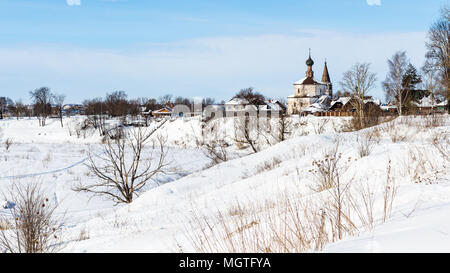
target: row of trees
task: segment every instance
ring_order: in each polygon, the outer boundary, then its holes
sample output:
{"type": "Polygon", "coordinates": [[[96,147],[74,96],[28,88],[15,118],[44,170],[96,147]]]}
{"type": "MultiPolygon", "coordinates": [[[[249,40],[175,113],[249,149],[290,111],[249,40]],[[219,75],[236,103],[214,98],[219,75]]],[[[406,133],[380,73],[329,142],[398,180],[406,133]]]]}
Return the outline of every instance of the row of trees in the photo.
{"type": "MultiPolygon", "coordinates": [[[[186,105],[193,110],[194,106],[194,100],[179,96],[174,98],[171,94],[162,96],[157,99],[143,97],[136,99],[129,99],[125,91],[116,91],[106,94],[105,98],[97,98],[85,100],[83,104],[86,115],[93,117],[97,115],[97,118],[101,116],[114,117],[124,117],[128,115],[136,117],[144,112],[157,110],[162,108],[167,105],[181,104],[186,105]]],[[[15,102],[8,98],[0,98],[0,118],[2,118],[5,111],[13,115],[18,118],[25,116],[34,116],[38,117],[40,126],[45,126],[48,117],[57,113],[61,121],[62,128],[63,108],[65,99],[65,95],[53,93],[49,87],[42,87],[29,92],[32,103],[31,108],[24,104],[19,100],[15,102]]],[[[203,98],[201,103],[203,107],[216,103],[214,98],[203,98]]]]}
{"type": "Polygon", "coordinates": [[[31,116],[31,112],[29,108],[20,100],[14,101],[7,97],[2,97],[4,98],[0,98],[0,119],[4,118],[3,117],[4,112],[8,112],[15,116],[18,120],[20,116],[31,116]]]}
{"type": "MultiPolygon", "coordinates": [[[[450,99],[450,58],[449,54],[450,50],[450,11],[448,7],[441,8],[441,17],[431,27],[428,33],[428,40],[426,44],[427,51],[426,56],[426,60],[420,71],[409,61],[405,51],[397,51],[388,61],[389,71],[383,85],[387,101],[393,101],[398,107],[399,115],[407,114],[413,103],[427,95],[431,95],[434,100],[444,101],[450,99]]],[[[448,110],[450,114],[450,106],[448,110]]]]}
{"type": "MultiPolygon", "coordinates": [[[[97,98],[86,100],[83,103],[87,115],[107,115],[113,117],[119,117],[128,115],[135,116],[141,113],[141,109],[145,109],[145,111],[162,109],[165,105],[181,104],[185,105],[192,109],[194,104],[194,100],[179,96],[174,98],[169,94],[157,98],[159,99],[142,97],[135,99],[129,100],[127,94],[123,91],[116,91],[107,94],[105,98],[97,98]]],[[[215,103],[215,99],[211,98],[204,98],[201,105],[205,106],[210,105],[215,103]]]]}

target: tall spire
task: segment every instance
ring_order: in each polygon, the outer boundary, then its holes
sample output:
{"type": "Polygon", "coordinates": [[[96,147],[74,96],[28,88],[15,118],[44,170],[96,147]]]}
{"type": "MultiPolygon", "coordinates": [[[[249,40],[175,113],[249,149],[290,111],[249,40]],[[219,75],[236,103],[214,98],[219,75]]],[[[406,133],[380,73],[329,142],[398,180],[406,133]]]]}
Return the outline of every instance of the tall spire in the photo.
{"type": "Polygon", "coordinates": [[[331,82],[327,66],[327,62],[325,60],[325,64],[323,72],[322,81],[324,83],[331,83],[331,82]]]}

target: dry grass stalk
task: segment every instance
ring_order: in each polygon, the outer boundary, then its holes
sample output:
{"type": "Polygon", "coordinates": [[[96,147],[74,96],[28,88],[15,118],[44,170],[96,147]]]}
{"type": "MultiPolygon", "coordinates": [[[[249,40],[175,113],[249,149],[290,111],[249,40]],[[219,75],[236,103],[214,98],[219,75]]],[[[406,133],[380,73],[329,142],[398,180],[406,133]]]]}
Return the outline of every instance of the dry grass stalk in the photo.
{"type": "Polygon", "coordinates": [[[55,252],[59,250],[61,246],[59,235],[63,226],[63,219],[56,216],[55,211],[58,205],[49,201],[39,183],[32,183],[22,184],[14,183],[8,193],[4,194],[5,200],[10,200],[10,205],[8,209],[9,215],[3,215],[1,221],[6,229],[0,229],[0,246],[1,250],[11,253],[40,253],[55,252]]]}

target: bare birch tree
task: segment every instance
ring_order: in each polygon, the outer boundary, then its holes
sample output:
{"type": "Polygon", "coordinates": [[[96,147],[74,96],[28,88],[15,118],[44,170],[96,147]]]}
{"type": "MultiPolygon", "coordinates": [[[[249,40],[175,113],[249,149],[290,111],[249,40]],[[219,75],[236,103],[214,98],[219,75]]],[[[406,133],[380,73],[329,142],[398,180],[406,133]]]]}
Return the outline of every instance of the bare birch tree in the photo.
{"type": "MultiPolygon", "coordinates": [[[[428,40],[426,44],[428,51],[426,55],[427,59],[431,61],[439,72],[440,77],[440,81],[445,90],[447,100],[450,100],[450,10],[448,5],[441,8],[441,16],[438,21],[433,24],[428,33],[428,40]]],[[[450,114],[450,105],[448,108],[450,114]]]]}
{"type": "Polygon", "coordinates": [[[423,81],[423,87],[431,93],[434,102],[437,99],[442,99],[446,98],[445,90],[442,86],[439,77],[438,69],[436,68],[435,64],[433,64],[431,60],[426,60],[426,61],[421,70],[424,78],[423,81]]]}
{"type": "Polygon", "coordinates": [[[135,196],[139,195],[149,181],[157,181],[153,178],[158,174],[166,172],[168,164],[166,160],[168,151],[164,145],[166,140],[163,137],[159,136],[154,140],[149,139],[153,133],[139,127],[126,134],[122,137],[113,139],[108,138],[102,153],[98,155],[89,154],[89,161],[86,165],[92,174],[98,178],[97,182],[87,185],[80,184],[73,189],[74,191],[92,193],[96,195],[108,197],[117,203],[131,203],[135,196]]]}
{"type": "Polygon", "coordinates": [[[403,115],[403,106],[408,95],[404,92],[402,84],[403,82],[403,78],[409,64],[405,51],[398,51],[387,61],[389,69],[389,71],[383,84],[384,92],[385,90],[386,100],[394,100],[398,108],[399,115],[403,115]]]}
{"type": "Polygon", "coordinates": [[[365,126],[366,115],[364,99],[368,94],[371,89],[375,87],[376,78],[376,74],[370,72],[370,63],[357,63],[348,71],[344,73],[342,81],[340,83],[344,92],[348,92],[351,93],[353,98],[351,102],[356,109],[360,124],[360,128],[364,128],[365,126]]]}

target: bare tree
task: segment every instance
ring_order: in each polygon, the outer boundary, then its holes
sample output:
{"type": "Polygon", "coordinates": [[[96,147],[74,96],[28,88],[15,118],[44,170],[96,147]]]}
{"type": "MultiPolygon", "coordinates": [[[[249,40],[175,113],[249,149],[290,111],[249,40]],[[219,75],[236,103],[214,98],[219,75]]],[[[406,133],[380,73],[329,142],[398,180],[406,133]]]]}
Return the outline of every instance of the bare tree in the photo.
{"type": "Polygon", "coordinates": [[[61,126],[62,128],[63,126],[63,117],[62,113],[64,101],[66,96],[62,94],[53,94],[53,100],[56,105],[57,105],[58,109],[61,126]]]}
{"type": "Polygon", "coordinates": [[[12,112],[13,112],[17,119],[18,119],[22,116],[27,112],[27,107],[23,104],[21,100],[19,100],[15,102],[14,107],[12,112]]]}
{"type": "MultiPolygon", "coordinates": [[[[448,101],[450,98],[450,30],[450,10],[448,6],[444,6],[441,10],[441,16],[438,21],[433,24],[428,33],[428,41],[426,44],[428,51],[426,55],[427,59],[431,61],[439,71],[440,79],[442,85],[445,89],[446,97],[448,101]]],[[[450,105],[448,108],[450,114],[450,105]]]]}
{"type": "Polygon", "coordinates": [[[6,98],[4,97],[0,97],[0,119],[3,119],[3,115],[5,110],[6,110],[6,98]]]}
{"type": "Polygon", "coordinates": [[[235,118],[235,127],[236,143],[242,144],[250,146],[253,152],[257,153],[259,150],[257,143],[258,135],[258,129],[256,124],[258,121],[256,115],[251,110],[250,113],[245,113],[235,118]]]}
{"type": "Polygon", "coordinates": [[[220,163],[228,161],[229,157],[228,155],[227,148],[229,146],[224,140],[220,140],[216,138],[211,140],[212,141],[204,142],[202,146],[205,148],[205,153],[204,151],[205,156],[211,160],[213,165],[220,164],[220,163]]]}
{"type": "Polygon", "coordinates": [[[172,101],[173,95],[169,94],[167,94],[158,98],[158,103],[161,105],[165,105],[167,103],[171,103],[172,101]]]}
{"type": "Polygon", "coordinates": [[[408,60],[405,52],[398,51],[388,61],[389,71],[383,84],[383,86],[387,100],[394,101],[397,106],[399,115],[403,115],[409,112],[415,108],[415,104],[412,102],[416,102],[428,92],[416,88],[422,84],[422,78],[415,67],[408,60]]]}
{"type": "Polygon", "coordinates": [[[286,136],[290,134],[291,134],[292,120],[291,121],[286,113],[280,113],[279,117],[278,118],[278,133],[278,141],[281,142],[286,140],[286,136]]]}
{"type": "Polygon", "coordinates": [[[86,110],[86,114],[90,123],[94,128],[99,130],[98,131],[100,136],[104,136],[106,133],[106,119],[107,107],[105,102],[100,98],[94,98],[96,99],[88,100],[84,100],[83,104],[86,110]]]}
{"type": "Polygon", "coordinates": [[[358,118],[359,118],[361,128],[364,128],[366,124],[366,115],[364,99],[372,88],[375,87],[376,78],[376,74],[370,72],[370,63],[357,63],[348,71],[344,73],[342,81],[340,83],[344,92],[348,92],[351,93],[353,98],[351,102],[356,109],[358,118]]]}
{"type": "MultiPolygon", "coordinates": [[[[401,97],[402,83],[403,77],[409,63],[407,59],[406,52],[404,51],[397,51],[391,58],[387,60],[389,71],[383,84],[383,88],[385,92],[385,96],[387,101],[392,101],[397,100],[398,97],[401,102],[401,97]]],[[[399,110],[401,113],[401,105],[399,110]]]]}
{"type": "Polygon", "coordinates": [[[145,129],[139,127],[134,129],[123,137],[112,139],[108,138],[102,153],[99,155],[89,154],[89,161],[86,165],[88,168],[99,180],[92,184],[86,185],[80,184],[73,189],[74,191],[93,193],[94,195],[107,196],[117,203],[131,203],[134,197],[139,195],[149,181],[154,180],[156,174],[165,173],[167,165],[166,159],[168,151],[164,145],[166,140],[160,136],[155,140],[151,142],[150,138],[153,132],[149,132],[145,129]],[[149,147],[150,151],[146,148],[149,147]]]}
{"type": "Polygon", "coordinates": [[[3,223],[4,227],[0,229],[0,248],[7,252],[14,253],[39,253],[56,252],[61,246],[59,237],[63,224],[63,217],[57,217],[55,211],[58,205],[48,199],[41,187],[39,183],[29,183],[25,184],[13,184],[9,192],[3,195],[6,201],[4,208],[11,213],[0,218],[3,223]]]}
{"type": "Polygon", "coordinates": [[[117,117],[125,117],[128,111],[129,104],[127,98],[128,96],[125,91],[115,91],[111,93],[106,95],[105,104],[105,105],[110,116],[117,117]]]}
{"type": "Polygon", "coordinates": [[[264,105],[265,103],[265,97],[260,93],[256,91],[255,91],[253,87],[249,87],[249,88],[242,89],[235,95],[235,99],[236,98],[246,99],[249,103],[251,105],[259,106],[260,105],[264,105]]]}
{"type": "Polygon", "coordinates": [[[35,91],[30,91],[30,96],[32,100],[34,103],[34,110],[37,117],[38,117],[40,126],[45,126],[45,122],[47,117],[50,115],[51,109],[52,94],[51,93],[50,88],[46,87],[42,87],[40,88],[33,90],[35,91]]]}
{"type": "Polygon", "coordinates": [[[445,90],[442,86],[439,76],[439,72],[432,60],[428,59],[423,66],[421,70],[424,78],[423,81],[424,88],[430,92],[432,96],[433,100],[433,101],[437,99],[442,100],[446,98],[445,90]]]}

